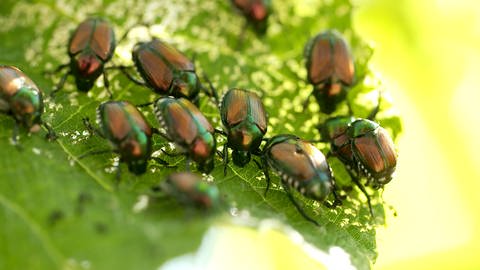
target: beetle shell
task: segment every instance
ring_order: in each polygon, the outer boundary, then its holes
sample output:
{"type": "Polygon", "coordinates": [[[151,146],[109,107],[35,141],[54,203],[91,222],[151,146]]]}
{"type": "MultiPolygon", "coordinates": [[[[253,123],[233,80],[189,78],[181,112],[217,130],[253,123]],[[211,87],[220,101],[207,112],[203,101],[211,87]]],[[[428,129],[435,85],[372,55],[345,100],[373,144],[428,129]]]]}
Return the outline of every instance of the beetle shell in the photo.
{"type": "Polygon", "coordinates": [[[387,131],[376,123],[366,119],[358,119],[351,124],[348,131],[348,135],[351,139],[351,146],[355,161],[357,162],[358,167],[369,179],[373,181],[373,186],[380,187],[391,181],[393,172],[395,171],[396,165],[397,155],[395,150],[395,146],[387,131]]]}
{"type": "Polygon", "coordinates": [[[102,74],[103,70],[104,64],[110,60],[113,54],[115,47],[115,36],[112,28],[109,23],[99,18],[90,18],[80,23],[70,39],[68,47],[68,53],[71,59],[70,68],[76,79],[77,87],[80,91],[87,91],[91,89],[95,80],[102,74]]]}
{"type": "Polygon", "coordinates": [[[108,101],[101,104],[97,111],[97,121],[101,129],[102,134],[109,140],[119,153],[122,161],[125,161],[129,165],[129,170],[136,174],[141,174],[146,171],[147,161],[150,157],[151,153],[151,143],[152,129],[141,112],[133,105],[125,101],[108,101]]]}
{"type": "Polygon", "coordinates": [[[186,150],[187,153],[193,160],[199,164],[199,170],[208,173],[213,169],[213,161],[216,148],[216,142],[214,136],[214,130],[212,126],[209,122],[196,106],[188,100],[184,98],[175,99],[171,97],[166,97],[158,100],[155,104],[155,113],[160,124],[165,130],[169,138],[182,148],[186,150]]]}
{"type": "Polygon", "coordinates": [[[13,115],[17,122],[18,122],[27,128],[32,132],[37,132],[40,128],[41,120],[41,116],[43,112],[43,100],[42,93],[35,83],[16,67],[0,65],[0,111],[13,115]]]}
{"type": "Polygon", "coordinates": [[[232,0],[233,4],[239,9],[258,34],[265,34],[267,29],[267,20],[271,13],[271,0],[232,0]]]}
{"type": "Polygon", "coordinates": [[[180,201],[188,205],[192,205],[200,208],[207,209],[218,208],[220,204],[220,194],[218,188],[215,186],[203,181],[199,175],[188,172],[177,172],[168,176],[163,187],[165,191],[175,197],[180,201]]]}
{"type": "Polygon", "coordinates": [[[269,166],[280,175],[282,181],[298,190],[302,195],[318,201],[324,201],[333,189],[333,178],[331,170],[324,155],[313,145],[293,135],[277,135],[270,139],[265,146],[263,154],[269,166]]]}
{"type": "Polygon", "coordinates": [[[150,88],[160,94],[167,95],[171,95],[175,97],[184,97],[191,100],[197,96],[201,88],[199,80],[195,72],[194,64],[185,56],[173,47],[157,39],[153,39],[152,41],[139,43],[135,46],[132,53],[132,57],[137,69],[150,88]]]}
{"type": "Polygon", "coordinates": [[[263,137],[267,131],[267,116],[263,105],[260,99],[255,93],[240,89],[230,89],[224,96],[222,99],[220,110],[222,121],[227,130],[228,144],[234,151],[250,152],[257,149],[260,145],[263,137]]]}
{"type": "Polygon", "coordinates": [[[354,78],[354,66],[352,57],[349,49],[345,41],[338,32],[330,30],[319,34],[308,42],[305,48],[306,66],[308,74],[308,81],[315,86],[314,95],[318,102],[323,112],[330,113],[334,111],[337,103],[344,99],[346,94],[344,88],[353,84],[354,78]]]}

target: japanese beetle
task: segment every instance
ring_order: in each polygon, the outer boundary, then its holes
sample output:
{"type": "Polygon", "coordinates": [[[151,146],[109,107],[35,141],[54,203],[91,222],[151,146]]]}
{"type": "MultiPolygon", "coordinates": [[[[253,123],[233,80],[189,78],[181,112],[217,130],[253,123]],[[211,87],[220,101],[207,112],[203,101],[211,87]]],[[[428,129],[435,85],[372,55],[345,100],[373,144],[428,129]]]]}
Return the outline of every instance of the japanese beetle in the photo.
{"type": "Polygon", "coordinates": [[[348,46],[342,36],[337,31],[329,30],[319,34],[313,38],[306,44],[305,49],[306,67],[308,75],[308,82],[313,85],[312,95],[316,98],[322,112],[328,114],[332,113],[335,110],[338,103],[345,99],[347,88],[353,84],[354,80],[354,63],[348,46]]]}
{"type": "MultiPolygon", "coordinates": [[[[243,89],[234,88],[229,90],[223,97],[220,106],[220,111],[222,122],[227,131],[227,145],[233,150],[232,155],[234,164],[241,167],[245,166],[251,160],[251,153],[260,153],[259,147],[262,141],[263,137],[267,131],[267,116],[263,105],[257,94],[243,89]]],[[[228,160],[228,149],[224,147],[225,170],[228,160]]]]}
{"type": "Polygon", "coordinates": [[[216,185],[210,184],[203,180],[200,175],[195,174],[188,172],[176,172],[168,176],[165,181],[160,184],[161,189],[166,193],[172,196],[182,203],[188,206],[193,206],[202,209],[208,210],[219,209],[221,205],[221,200],[220,193],[216,185]]]}
{"type": "Polygon", "coordinates": [[[350,116],[343,117],[339,116],[327,120],[324,124],[320,126],[320,132],[322,135],[322,141],[326,141],[330,142],[330,153],[337,157],[347,168],[351,176],[353,182],[357,185],[367,198],[370,212],[373,217],[373,212],[370,197],[359,178],[364,176],[368,179],[366,185],[370,185],[374,188],[380,188],[391,181],[393,172],[395,171],[397,155],[393,142],[386,130],[376,123],[368,119],[356,119],[350,116]]]}
{"type": "Polygon", "coordinates": [[[351,149],[353,154],[353,160],[357,167],[357,171],[364,174],[367,178],[370,184],[375,188],[381,188],[392,180],[392,175],[396,167],[397,156],[394,143],[393,142],[387,131],[378,124],[368,119],[357,119],[348,126],[347,135],[349,137],[351,149]]]}
{"type": "Polygon", "coordinates": [[[187,99],[183,98],[176,99],[172,97],[165,97],[156,101],[154,105],[155,114],[160,125],[166,132],[163,136],[168,140],[176,143],[188,157],[187,162],[191,157],[198,165],[198,169],[205,173],[211,172],[214,166],[214,155],[216,151],[216,143],[214,135],[214,129],[210,123],[195,105],[187,99]]]}
{"type": "Polygon", "coordinates": [[[260,35],[264,35],[266,33],[268,24],[268,17],[270,16],[272,7],[270,0],[230,0],[233,4],[243,15],[246,19],[246,23],[251,25],[256,33],[260,35]]]}
{"type": "Polygon", "coordinates": [[[62,89],[68,75],[74,75],[78,90],[84,92],[88,92],[93,86],[97,78],[103,74],[104,83],[107,90],[109,85],[104,66],[112,57],[115,49],[116,44],[114,31],[108,22],[100,18],[88,18],[79,25],[70,38],[68,46],[68,54],[70,58],[70,62],[62,65],[57,68],[56,72],[68,67],[68,72],[62,78],[57,85],[56,89],[51,93],[53,94],[62,89]]]}
{"type": "MultiPolygon", "coordinates": [[[[100,126],[98,130],[94,129],[88,122],[88,119],[84,119],[85,123],[90,130],[95,133],[108,140],[113,147],[113,152],[120,154],[120,161],[127,163],[129,171],[137,175],[145,173],[147,168],[147,162],[151,155],[152,136],[153,130],[141,112],[133,105],[126,101],[108,101],[99,105],[97,109],[97,124],[100,126]]],[[[86,155],[110,152],[112,150],[104,150],[87,153],[86,155]]],[[[117,171],[117,178],[119,178],[120,171],[118,166],[117,171]]]]}
{"type": "Polygon", "coordinates": [[[184,55],[173,47],[158,39],[154,39],[148,42],[141,42],[136,44],[132,52],[132,58],[134,63],[144,82],[138,80],[131,75],[126,71],[126,67],[120,67],[129,79],[140,85],[147,86],[155,92],[162,95],[177,97],[183,97],[196,103],[198,100],[198,93],[203,89],[208,95],[213,96],[217,99],[216,92],[208,93],[202,85],[199,78],[196,73],[194,64],[184,55]]]}
{"type": "Polygon", "coordinates": [[[334,190],[335,185],[331,169],[324,155],[312,144],[293,135],[281,134],[283,135],[277,135],[268,140],[262,152],[262,165],[267,182],[267,191],[270,185],[270,180],[268,168],[273,169],[281,178],[282,185],[290,199],[300,213],[308,220],[317,225],[319,224],[305,213],[293,196],[291,190],[292,187],[299,191],[303,196],[323,203],[331,192],[333,192],[337,200],[337,196],[334,190]]]}
{"type": "Polygon", "coordinates": [[[20,70],[13,66],[0,65],[0,112],[10,115],[15,119],[15,128],[12,136],[12,140],[17,146],[18,126],[21,125],[28,129],[29,132],[39,132],[41,124],[42,125],[49,130],[47,136],[50,139],[54,139],[55,135],[51,127],[42,121],[41,116],[44,110],[44,106],[42,93],[36,84],[20,70]]]}

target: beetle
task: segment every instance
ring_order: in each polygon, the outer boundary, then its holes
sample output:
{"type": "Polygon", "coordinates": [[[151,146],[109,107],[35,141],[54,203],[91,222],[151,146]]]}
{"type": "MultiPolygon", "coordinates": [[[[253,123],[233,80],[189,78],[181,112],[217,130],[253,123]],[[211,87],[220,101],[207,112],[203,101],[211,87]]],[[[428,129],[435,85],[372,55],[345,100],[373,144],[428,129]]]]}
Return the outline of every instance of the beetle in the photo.
{"type": "Polygon", "coordinates": [[[267,182],[266,193],[270,187],[269,167],[280,176],[282,185],[289,198],[304,218],[313,223],[319,225],[315,220],[307,215],[299,204],[294,198],[291,189],[294,188],[306,197],[320,202],[324,202],[331,192],[335,197],[335,206],[339,201],[338,197],[335,191],[335,183],[331,168],[322,152],[310,143],[294,135],[286,134],[281,134],[273,137],[268,140],[261,154],[262,166],[267,182]]]}
{"type": "MultiPolygon", "coordinates": [[[[100,104],[97,110],[97,123],[100,129],[96,129],[90,125],[88,118],[84,118],[84,123],[90,131],[108,140],[113,147],[113,152],[120,154],[120,161],[125,162],[128,166],[129,171],[137,175],[145,173],[147,168],[147,163],[151,156],[152,148],[152,135],[154,131],[141,112],[133,105],[126,101],[108,101],[100,104]]],[[[101,150],[86,153],[78,158],[82,158],[87,155],[111,152],[112,150],[101,150]]],[[[120,169],[118,164],[117,169],[117,179],[120,179],[120,169]]]]}
{"type": "Polygon", "coordinates": [[[355,75],[355,71],[353,59],[348,46],[343,37],[337,31],[329,30],[319,34],[313,38],[306,44],[304,54],[306,59],[307,79],[309,83],[313,85],[313,90],[309,97],[313,95],[317,101],[323,113],[330,114],[335,110],[337,105],[346,98],[347,89],[354,83],[355,75]]]}
{"type": "Polygon", "coordinates": [[[226,129],[227,143],[224,147],[223,153],[225,164],[224,174],[226,171],[226,166],[228,162],[228,150],[226,146],[232,148],[232,158],[235,165],[243,167],[251,160],[251,153],[257,154],[260,153],[259,148],[263,138],[267,131],[267,117],[265,109],[260,99],[257,94],[244,89],[232,88],[226,92],[221,101],[220,108],[221,120],[226,129]]]}
{"type": "Polygon", "coordinates": [[[196,106],[191,102],[184,98],[165,97],[157,100],[154,104],[154,109],[156,117],[161,127],[165,130],[166,134],[160,134],[166,139],[175,143],[181,148],[183,153],[187,156],[187,167],[191,158],[197,163],[199,171],[206,173],[211,172],[214,166],[214,155],[216,151],[216,142],[214,134],[214,128],[196,106]]]}
{"type": "Polygon", "coordinates": [[[88,18],[79,24],[71,36],[68,45],[68,54],[70,58],[70,62],[59,66],[55,72],[68,68],[68,70],[61,79],[52,93],[52,95],[61,90],[68,76],[71,75],[75,77],[77,89],[82,92],[88,92],[93,86],[98,77],[103,74],[104,84],[107,90],[111,94],[108,89],[109,84],[104,65],[112,58],[116,45],[115,34],[110,24],[105,20],[101,18],[88,18]]]}
{"type": "MultiPolygon", "coordinates": [[[[200,175],[189,172],[177,172],[171,174],[160,184],[160,188],[166,193],[175,198],[182,203],[188,206],[192,206],[206,210],[210,210],[219,209],[221,205],[221,200],[220,193],[216,185],[211,184],[203,180],[200,175]]],[[[154,186],[154,191],[158,188],[154,186]]]]}
{"type": "Polygon", "coordinates": [[[259,35],[263,35],[266,33],[268,24],[268,19],[272,11],[272,6],[270,0],[231,0],[234,6],[242,13],[246,20],[246,24],[252,26],[255,32],[259,35]]]}
{"type": "Polygon", "coordinates": [[[345,165],[351,176],[353,182],[357,185],[367,198],[370,213],[373,217],[373,212],[370,197],[363,185],[359,181],[361,177],[366,177],[367,181],[366,186],[370,185],[375,189],[381,188],[392,180],[392,176],[395,170],[396,166],[397,155],[394,144],[387,131],[374,121],[367,119],[359,118],[355,118],[351,116],[338,116],[329,119],[319,127],[322,135],[322,140],[330,143],[330,153],[338,158],[345,165]]]}
{"type": "Polygon", "coordinates": [[[380,188],[391,181],[396,167],[397,155],[393,141],[386,130],[377,123],[367,119],[357,119],[348,126],[347,134],[353,155],[353,161],[357,166],[357,171],[364,174],[367,178],[369,182],[366,184],[370,184],[375,188],[380,188]]]}
{"type": "Polygon", "coordinates": [[[203,87],[197,74],[193,63],[187,57],[172,46],[156,38],[148,42],[140,42],[135,45],[132,52],[132,58],[136,68],[144,81],[139,81],[126,71],[127,67],[121,66],[120,69],[130,80],[137,84],[148,87],[157,93],[166,96],[183,97],[197,103],[200,90],[204,90],[209,96],[213,96],[217,101],[218,99],[214,90],[210,93],[203,87]]]}
{"type": "Polygon", "coordinates": [[[15,145],[18,145],[17,137],[18,135],[18,126],[22,126],[28,129],[29,132],[37,132],[40,130],[40,126],[43,125],[48,131],[47,138],[52,139],[57,137],[49,125],[42,121],[41,117],[44,110],[43,96],[41,91],[35,83],[20,70],[17,67],[4,65],[0,65],[0,112],[10,115],[15,119],[15,125],[12,140],[15,145]]]}

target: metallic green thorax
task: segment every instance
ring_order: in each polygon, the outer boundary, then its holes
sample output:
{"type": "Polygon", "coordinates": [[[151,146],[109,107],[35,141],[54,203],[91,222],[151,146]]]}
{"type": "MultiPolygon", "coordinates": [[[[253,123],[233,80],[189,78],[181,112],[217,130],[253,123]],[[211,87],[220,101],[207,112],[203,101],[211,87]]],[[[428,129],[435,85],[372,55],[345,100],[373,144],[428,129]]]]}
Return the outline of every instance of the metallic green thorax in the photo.
{"type": "Polygon", "coordinates": [[[200,81],[198,77],[195,72],[191,71],[180,70],[176,70],[172,73],[174,74],[174,78],[169,90],[168,89],[168,94],[178,97],[184,97],[192,100],[197,96],[201,88],[200,81]]]}
{"type": "Polygon", "coordinates": [[[16,121],[32,131],[37,131],[42,122],[41,118],[44,108],[42,94],[38,87],[22,72],[15,67],[7,66],[0,66],[0,111],[7,113],[12,114],[16,121]]]}
{"type": "Polygon", "coordinates": [[[116,101],[109,101],[101,104],[97,111],[97,119],[102,135],[109,140],[115,149],[121,156],[121,160],[127,163],[130,171],[136,174],[143,174],[146,170],[147,162],[151,154],[151,143],[152,130],[142,114],[132,105],[128,102],[116,101]]]}
{"type": "Polygon", "coordinates": [[[304,141],[293,135],[284,135],[276,135],[268,141],[263,151],[263,157],[271,168],[280,175],[284,183],[296,189],[303,195],[309,198],[319,201],[324,201],[333,189],[333,178],[331,170],[324,155],[310,143],[304,141]]]}
{"type": "Polygon", "coordinates": [[[350,126],[348,130],[348,135],[350,138],[354,138],[358,137],[363,136],[368,133],[371,132],[375,131],[379,126],[379,124],[367,119],[359,119],[350,124],[350,126]]]}
{"type": "Polygon", "coordinates": [[[326,120],[319,128],[320,133],[323,141],[330,141],[334,138],[341,134],[346,132],[349,126],[349,124],[355,121],[355,118],[351,116],[336,116],[338,117],[333,117],[326,120]]]}

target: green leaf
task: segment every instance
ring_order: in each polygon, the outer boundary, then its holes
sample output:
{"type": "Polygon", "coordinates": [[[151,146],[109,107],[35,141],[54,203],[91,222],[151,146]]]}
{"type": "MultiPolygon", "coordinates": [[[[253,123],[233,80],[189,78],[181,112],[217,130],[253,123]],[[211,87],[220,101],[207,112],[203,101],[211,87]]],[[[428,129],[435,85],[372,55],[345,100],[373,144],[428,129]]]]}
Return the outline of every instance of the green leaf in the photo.
{"type": "MultiPolygon", "coordinates": [[[[114,165],[119,160],[114,153],[78,158],[85,152],[110,148],[107,141],[88,134],[82,122],[83,117],[94,119],[96,107],[108,98],[100,79],[94,89],[87,94],[76,92],[73,78],[68,78],[65,89],[53,99],[47,98],[44,120],[50,123],[59,136],[55,143],[44,140],[45,130],[29,136],[24,129],[20,131],[21,151],[10,144],[14,122],[9,116],[0,115],[0,238],[0,269],[83,269],[91,266],[95,269],[153,269],[173,257],[196,250],[206,230],[214,224],[232,222],[230,213],[210,214],[196,212],[165,196],[150,200],[146,209],[138,211],[133,208],[150,188],[175,170],[150,162],[148,173],[138,177],[129,173],[125,164],[121,164],[121,183],[116,183],[114,165]]],[[[281,133],[294,133],[307,140],[320,137],[314,126],[328,117],[320,113],[313,99],[306,109],[301,105],[312,89],[303,79],[306,75],[303,59],[303,48],[308,39],[319,31],[334,27],[344,34],[353,49],[359,80],[349,96],[356,116],[363,117],[375,106],[378,85],[367,83],[376,79],[367,66],[372,51],[353,30],[351,23],[352,5],[347,1],[276,1],[267,36],[262,38],[247,30],[241,50],[235,50],[244,21],[232,8],[228,1],[131,1],[127,0],[61,1],[29,1],[3,0],[0,9],[0,63],[17,66],[27,74],[48,94],[62,75],[47,76],[42,73],[67,62],[66,46],[70,32],[85,18],[93,14],[108,18],[114,26],[118,38],[132,25],[137,25],[118,46],[112,64],[131,64],[130,51],[136,41],[149,39],[147,28],[138,25],[143,21],[151,22],[150,32],[171,43],[195,59],[199,74],[206,73],[221,94],[231,87],[245,88],[257,91],[262,95],[269,115],[268,137],[281,133]],[[358,94],[368,94],[367,103],[356,102],[358,94]]],[[[360,269],[368,269],[376,257],[375,227],[384,223],[385,214],[379,192],[370,189],[376,218],[372,220],[369,215],[366,199],[350,181],[342,164],[337,160],[332,161],[332,166],[348,197],[342,206],[331,209],[295,194],[296,199],[302,203],[306,212],[320,223],[322,227],[316,227],[301,216],[281,188],[277,177],[273,177],[274,184],[267,196],[263,196],[266,185],[264,177],[253,162],[241,169],[229,163],[227,176],[223,175],[222,159],[218,158],[212,176],[229,204],[257,219],[275,219],[297,230],[306,240],[322,250],[336,245],[348,252],[354,265],[360,269]]],[[[113,70],[108,74],[115,98],[128,100],[135,104],[145,103],[157,97],[149,90],[137,86],[113,70]]],[[[396,136],[401,129],[399,117],[387,111],[392,105],[382,104],[379,120],[396,136]]],[[[199,107],[212,121],[216,127],[221,128],[218,110],[203,96],[199,107]]],[[[182,170],[186,167],[184,158],[162,157],[182,170]]],[[[154,149],[171,149],[170,144],[155,137],[154,149]]],[[[158,125],[150,108],[142,108],[151,124],[158,125]]],[[[318,144],[322,151],[328,151],[328,145],[318,144]]],[[[347,113],[344,105],[338,113],[347,113]]],[[[219,137],[220,146],[225,141],[219,137]]]]}

